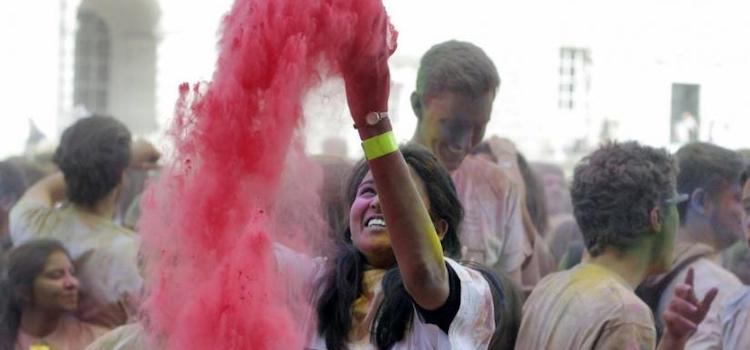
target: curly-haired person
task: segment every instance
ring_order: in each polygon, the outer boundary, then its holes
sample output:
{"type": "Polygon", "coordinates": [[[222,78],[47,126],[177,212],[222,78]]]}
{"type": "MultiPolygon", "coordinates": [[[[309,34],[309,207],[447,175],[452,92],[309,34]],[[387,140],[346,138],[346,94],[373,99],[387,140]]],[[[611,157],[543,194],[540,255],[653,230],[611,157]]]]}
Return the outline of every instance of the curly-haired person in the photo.
{"type": "MultiPolygon", "coordinates": [[[[524,306],[522,324],[515,349],[656,349],[656,332],[652,314],[648,306],[635,295],[634,290],[645,278],[669,270],[679,219],[677,204],[686,197],[676,193],[676,165],[667,152],[631,142],[606,144],[583,160],[576,168],[571,192],[575,217],[581,229],[591,259],[569,270],[551,274],[539,282],[524,306]]],[[[693,295],[691,274],[681,285],[663,316],[667,327],[658,349],[681,349],[698,324],[702,321],[716,294],[715,289],[700,301],[693,295]]]]}

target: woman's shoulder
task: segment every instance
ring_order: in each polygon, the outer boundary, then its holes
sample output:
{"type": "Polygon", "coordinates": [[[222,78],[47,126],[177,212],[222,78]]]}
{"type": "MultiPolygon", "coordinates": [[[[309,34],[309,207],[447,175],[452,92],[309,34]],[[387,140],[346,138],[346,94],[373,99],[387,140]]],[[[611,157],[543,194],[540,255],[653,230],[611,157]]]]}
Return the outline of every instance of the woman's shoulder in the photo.
{"type": "Polygon", "coordinates": [[[456,273],[463,285],[467,283],[472,284],[476,284],[479,286],[483,285],[489,287],[487,280],[479,269],[474,267],[465,265],[458,262],[450,258],[446,257],[444,259],[456,273]]]}
{"type": "Polygon", "coordinates": [[[490,341],[495,331],[494,304],[489,282],[479,270],[462,264],[446,257],[445,261],[455,273],[460,282],[460,306],[450,325],[447,336],[452,348],[456,349],[471,348],[486,348],[490,341]]]}

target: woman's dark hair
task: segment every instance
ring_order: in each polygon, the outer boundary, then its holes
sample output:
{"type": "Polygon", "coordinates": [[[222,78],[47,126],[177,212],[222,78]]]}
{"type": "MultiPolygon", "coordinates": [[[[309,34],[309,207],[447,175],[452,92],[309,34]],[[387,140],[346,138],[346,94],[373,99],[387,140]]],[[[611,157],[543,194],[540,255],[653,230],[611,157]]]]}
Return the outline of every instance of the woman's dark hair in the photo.
{"type": "MultiPolygon", "coordinates": [[[[366,262],[364,256],[351,244],[351,233],[348,225],[341,236],[337,254],[332,262],[322,286],[322,293],[317,303],[317,312],[319,321],[318,332],[325,340],[328,350],[346,349],[349,332],[352,328],[352,318],[351,307],[356,298],[363,293],[362,278],[366,262]]],[[[430,204],[430,215],[433,220],[444,220],[449,228],[441,242],[445,256],[458,258],[461,250],[458,235],[459,225],[462,219],[463,211],[449,174],[429,151],[423,147],[415,144],[408,144],[400,148],[406,162],[424,183],[430,204]]],[[[405,289],[398,269],[395,265],[385,275],[382,282],[384,299],[374,322],[371,339],[380,349],[388,349],[403,338],[410,322],[414,310],[411,298],[405,289]]],[[[345,201],[350,206],[354,201],[359,185],[369,169],[365,161],[360,161],[354,168],[347,184],[345,201]]]]}
{"type": "Polygon", "coordinates": [[[21,318],[21,310],[24,299],[33,295],[33,286],[35,278],[43,271],[49,256],[55,252],[62,252],[71,257],[62,244],[58,240],[43,239],[31,241],[19,246],[8,252],[6,258],[0,282],[0,350],[12,350],[16,341],[21,318]]]}
{"type": "Polygon", "coordinates": [[[546,197],[544,187],[523,155],[517,152],[517,163],[526,188],[526,196],[525,200],[527,209],[530,215],[532,222],[537,230],[541,235],[545,235],[549,227],[549,221],[547,212],[546,197]]]}
{"type": "Polygon", "coordinates": [[[126,126],[112,117],[95,116],[80,119],[74,124],[63,132],[60,143],[54,155],[53,159],[64,175],[68,199],[73,203],[89,206],[93,206],[100,200],[109,195],[114,188],[120,184],[124,171],[130,163],[131,151],[131,135],[126,126]]]}

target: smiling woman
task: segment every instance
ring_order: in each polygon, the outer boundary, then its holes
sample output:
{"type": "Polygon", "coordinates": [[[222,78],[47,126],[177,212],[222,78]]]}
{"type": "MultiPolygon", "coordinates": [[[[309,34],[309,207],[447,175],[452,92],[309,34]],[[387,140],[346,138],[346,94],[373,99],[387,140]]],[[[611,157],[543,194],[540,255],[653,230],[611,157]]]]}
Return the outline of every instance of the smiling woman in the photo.
{"type": "Polygon", "coordinates": [[[78,299],[79,287],[74,268],[67,250],[56,240],[36,240],[19,246],[10,252],[3,273],[1,305],[0,350],[27,349],[37,345],[44,346],[48,349],[82,349],[105,331],[105,329],[78,321],[72,314],[78,309],[78,299]]]}
{"type": "Polygon", "coordinates": [[[318,301],[319,337],[312,344],[313,349],[361,348],[373,344],[382,349],[427,348],[458,348],[459,344],[483,347],[487,345],[495,330],[495,321],[493,317],[493,302],[488,283],[480,272],[460,265],[450,258],[458,258],[460,246],[458,238],[458,230],[463,213],[453,185],[447,172],[427,149],[413,143],[400,149],[416,189],[434,227],[431,231],[439,237],[440,244],[433,253],[440,256],[447,271],[449,288],[448,294],[441,304],[431,308],[420,305],[407,285],[404,267],[408,262],[400,260],[392,241],[398,233],[394,222],[402,218],[387,220],[381,205],[380,194],[367,163],[363,160],[355,166],[346,188],[346,201],[350,205],[349,226],[343,233],[339,251],[323,280],[323,291],[318,301]]]}

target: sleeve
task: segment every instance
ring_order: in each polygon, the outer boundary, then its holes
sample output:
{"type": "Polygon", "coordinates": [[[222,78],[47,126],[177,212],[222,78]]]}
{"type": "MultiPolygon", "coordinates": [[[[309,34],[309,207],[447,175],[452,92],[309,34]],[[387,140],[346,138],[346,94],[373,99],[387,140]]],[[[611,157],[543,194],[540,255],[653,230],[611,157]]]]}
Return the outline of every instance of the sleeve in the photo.
{"type": "Polygon", "coordinates": [[[449,331],[450,325],[459,310],[461,303],[461,282],[454,269],[446,262],[446,267],[448,271],[449,281],[449,295],[445,303],[439,308],[435,310],[427,310],[414,303],[415,308],[423,318],[425,323],[436,325],[447,334],[449,331]]]}
{"type": "Polygon", "coordinates": [[[750,289],[746,289],[743,296],[738,300],[741,302],[730,304],[721,314],[723,340],[722,341],[723,349],[739,349],[750,344],[750,289]]]}
{"type": "Polygon", "coordinates": [[[9,223],[10,235],[13,245],[15,246],[36,238],[43,238],[49,231],[44,229],[51,224],[54,209],[40,203],[28,200],[21,200],[12,208],[9,214],[9,223]]]}
{"type": "MultiPolygon", "coordinates": [[[[687,350],[697,349],[704,350],[722,350],[722,327],[721,320],[724,307],[733,295],[741,289],[742,285],[737,278],[707,259],[701,259],[689,265],[694,271],[694,277],[696,282],[694,286],[695,293],[698,298],[703,298],[710,289],[715,286],[719,286],[719,293],[709,309],[705,318],[698,326],[695,332],[688,340],[685,346],[687,350]]],[[[663,296],[659,307],[662,314],[671,300],[676,286],[684,280],[687,274],[687,267],[671,282],[665,293],[670,293],[663,296]]]]}
{"type": "Polygon", "coordinates": [[[448,337],[453,349],[487,349],[496,329],[494,314],[494,305],[489,283],[482,273],[478,271],[447,260],[451,265],[460,281],[460,303],[459,308],[449,327],[448,337]]]}
{"type": "Polygon", "coordinates": [[[594,345],[592,349],[623,350],[631,350],[635,349],[646,350],[655,349],[656,345],[656,336],[654,328],[646,326],[642,324],[634,323],[621,323],[615,325],[605,326],[594,345]]]}
{"type": "MultiPolygon", "coordinates": [[[[685,346],[685,350],[693,349],[710,350],[721,350],[722,336],[721,326],[718,308],[716,302],[721,300],[715,300],[714,303],[710,308],[705,318],[698,327],[693,335],[688,340],[685,346]]],[[[697,293],[700,297],[703,294],[697,293]]]]}

